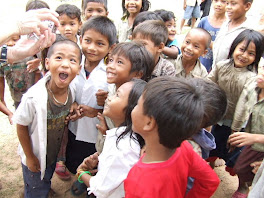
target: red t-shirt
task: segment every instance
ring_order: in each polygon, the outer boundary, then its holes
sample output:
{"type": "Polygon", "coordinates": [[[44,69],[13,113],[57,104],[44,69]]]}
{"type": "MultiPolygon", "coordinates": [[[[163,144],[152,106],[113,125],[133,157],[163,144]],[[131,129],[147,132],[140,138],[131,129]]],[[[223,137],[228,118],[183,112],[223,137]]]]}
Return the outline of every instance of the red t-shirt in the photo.
{"type": "Polygon", "coordinates": [[[172,198],[176,197],[179,198],[183,197],[198,198],[209,198],[216,190],[220,182],[217,175],[205,161],[197,154],[193,150],[192,146],[185,140],[169,160],[159,163],[149,163],[151,164],[142,163],[143,155],[130,171],[124,183],[125,187],[125,197],[128,198],[172,198]],[[195,179],[193,187],[185,197],[188,177],[192,177],[195,179]]]}

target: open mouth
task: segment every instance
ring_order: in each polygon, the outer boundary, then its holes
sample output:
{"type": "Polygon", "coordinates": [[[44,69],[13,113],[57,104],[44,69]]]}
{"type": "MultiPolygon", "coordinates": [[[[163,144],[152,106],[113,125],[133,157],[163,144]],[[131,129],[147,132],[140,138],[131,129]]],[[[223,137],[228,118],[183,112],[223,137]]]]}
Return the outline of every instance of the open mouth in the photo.
{"type": "Polygon", "coordinates": [[[108,72],[107,73],[107,78],[112,78],[116,76],[114,73],[108,72]]]}
{"type": "Polygon", "coordinates": [[[61,73],[60,72],[59,77],[61,80],[66,80],[68,78],[68,74],[66,73],[61,73]]]}

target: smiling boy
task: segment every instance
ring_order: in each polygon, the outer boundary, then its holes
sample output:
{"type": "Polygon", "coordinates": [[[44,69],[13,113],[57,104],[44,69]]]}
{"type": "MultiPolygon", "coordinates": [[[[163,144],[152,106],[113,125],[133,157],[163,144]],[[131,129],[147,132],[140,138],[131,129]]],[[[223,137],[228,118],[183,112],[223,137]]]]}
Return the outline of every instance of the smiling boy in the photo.
{"type": "Polygon", "coordinates": [[[22,168],[25,187],[25,197],[48,197],[51,185],[51,179],[54,171],[58,153],[60,148],[63,133],[65,124],[65,119],[69,112],[72,103],[73,93],[69,88],[70,83],[80,71],[81,53],[80,49],[77,44],[69,40],[55,42],[49,49],[46,60],[46,67],[50,72],[24,94],[21,103],[14,115],[14,121],[17,125],[17,134],[20,142],[19,151],[22,162],[22,168]]]}
{"type": "Polygon", "coordinates": [[[211,41],[211,35],[205,30],[201,28],[192,28],[186,36],[181,47],[182,54],[178,56],[177,60],[175,61],[176,73],[176,77],[192,78],[197,77],[205,78],[208,74],[206,69],[200,62],[199,57],[204,55],[207,53],[207,49],[210,45],[211,41]]]}

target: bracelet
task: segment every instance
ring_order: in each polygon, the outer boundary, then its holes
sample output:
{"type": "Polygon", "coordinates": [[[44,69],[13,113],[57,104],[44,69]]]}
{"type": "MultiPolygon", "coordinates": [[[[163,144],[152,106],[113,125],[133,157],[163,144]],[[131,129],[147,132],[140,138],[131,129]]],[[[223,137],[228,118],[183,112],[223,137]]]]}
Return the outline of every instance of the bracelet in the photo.
{"type": "Polygon", "coordinates": [[[78,180],[80,183],[85,183],[81,180],[81,176],[86,173],[90,175],[91,177],[92,173],[91,175],[90,171],[84,171],[79,175],[78,180]]]}

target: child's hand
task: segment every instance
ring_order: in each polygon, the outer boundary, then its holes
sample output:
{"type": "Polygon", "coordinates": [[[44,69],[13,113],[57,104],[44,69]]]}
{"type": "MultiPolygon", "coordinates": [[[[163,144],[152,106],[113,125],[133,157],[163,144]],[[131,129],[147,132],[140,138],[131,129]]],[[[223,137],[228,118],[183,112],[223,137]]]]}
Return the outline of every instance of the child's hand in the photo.
{"type": "Polygon", "coordinates": [[[99,106],[104,106],[106,98],[107,98],[108,92],[103,90],[99,89],[96,94],[97,104],[99,106]]]}
{"type": "Polygon", "coordinates": [[[253,134],[245,132],[238,132],[231,134],[229,137],[229,138],[228,142],[233,146],[240,147],[248,145],[251,145],[257,142],[257,134],[253,134]]]}
{"type": "Polygon", "coordinates": [[[40,166],[38,158],[34,155],[31,157],[27,157],[26,160],[26,164],[28,168],[31,172],[39,172],[40,170],[40,166]]]}
{"type": "Polygon", "coordinates": [[[77,170],[78,171],[79,169],[90,171],[94,169],[96,167],[97,167],[99,161],[98,158],[98,154],[97,152],[95,153],[92,155],[91,155],[83,160],[82,164],[80,164],[77,170]]]}
{"type": "Polygon", "coordinates": [[[13,113],[11,112],[8,116],[9,121],[11,125],[13,125],[12,116],[13,118],[13,113]]]}
{"type": "Polygon", "coordinates": [[[100,113],[98,113],[97,118],[99,119],[100,123],[96,125],[96,128],[103,134],[101,135],[106,135],[106,130],[108,130],[108,129],[104,116],[100,113]]]}
{"type": "Polygon", "coordinates": [[[255,175],[256,174],[259,168],[262,163],[262,161],[258,161],[251,163],[250,166],[253,167],[252,171],[255,175]]]}
{"type": "Polygon", "coordinates": [[[86,116],[92,118],[96,117],[98,113],[99,112],[103,110],[96,109],[89,106],[84,105],[80,105],[79,104],[78,109],[80,112],[81,116],[86,116]]]}
{"type": "Polygon", "coordinates": [[[69,114],[66,118],[65,120],[65,124],[69,124],[68,123],[70,120],[73,121],[73,122],[82,117],[82,116],[79,110],[78,109],[78,103],[76,102],[74,102],[71,106],[69,114]]]}
{"type": "Polygon", "coordinates": [[[27,71],[30,73],[34,71],[36,69],[37,69],[40,63],[40,59],[36,58],[36,59],[31,60],[26,63],[27,65],[27,71]]]}

